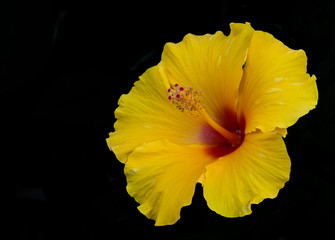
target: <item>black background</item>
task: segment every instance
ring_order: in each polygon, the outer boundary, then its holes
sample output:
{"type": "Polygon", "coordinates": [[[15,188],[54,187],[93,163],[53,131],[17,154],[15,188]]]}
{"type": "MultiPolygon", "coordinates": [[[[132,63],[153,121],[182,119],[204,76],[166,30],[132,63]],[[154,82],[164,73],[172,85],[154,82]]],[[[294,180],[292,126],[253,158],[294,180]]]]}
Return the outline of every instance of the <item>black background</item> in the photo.
{"type": "Polygon", "coordinates": [[[3,160],[13,162],[16,190],[15,213],[15,236],[19,239],[113,239],[141,237],[163,239],[298,239],[310,236],[332,236],[335,225],[334,205],[335,201],[334,134],[335,84],[335,7],[332,1],[310,1],[292,2],[271,1],[256,3],[252,1],[197,1],[182,2],[160,1],[144,3],[140,1],[42,1],[9,1],[1,16],[1,59],[5,60],[1,67],[1,98],[11,124],[4,127],[10,130],[13,145],[10,155],[3,155],[3,160]],[[198,186],[191,206],[182,209],[180,220],[173,226],[159,227],[139,213],[135,201],[126,193],[123,166],[108,149],[105,140],[113,129],[115,108],[121,94],[128,93],[133,84],[146,69],[158,63],[164,44],[169,41],[180,42],[186,33],[200,34],[213,33],[219,29],[229,35],[229,22],[250,22],[255,29],[269,32],[293,49],[304,49],[308,57],[308,73],[316,75],[319,92],[319,103],[316,109],[300,119],[298,123],[288,129],[289,133],[285,140],[292,162],[291,179],[274,200],[264,200],[260,205],[252,205],[253,212],[250,216],[232,219],[222,217],[209,210],[202,195],[202,188],[198,186]]]}

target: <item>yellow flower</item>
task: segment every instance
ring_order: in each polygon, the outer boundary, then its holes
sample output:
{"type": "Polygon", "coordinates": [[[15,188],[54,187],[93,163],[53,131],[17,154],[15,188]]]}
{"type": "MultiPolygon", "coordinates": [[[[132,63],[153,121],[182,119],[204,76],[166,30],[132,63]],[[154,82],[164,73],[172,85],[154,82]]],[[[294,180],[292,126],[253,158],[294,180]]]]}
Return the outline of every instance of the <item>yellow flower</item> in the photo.
{"type": "Polygon", "coordinates": [[[232,23],[230,36],[226,36],[221,32],[199,36],[189,34],[178,44],[169,43],[165,45],[160,63],[146,71],[135,84],[129,94],[121,96],[118,107],[115,112],[116,119],[115,130],[107,140],[108,146],[125,166],[128,193],[140,204],[139,211],[149,218],[155,220],[155,226],[173,224],[180,218],[181,207],[191,204],[196,184],[202,183],[204,196],[210,209],[225,217],[240,217],[251,213],[251,204],[257,204],[266,198],[275,198],[280,190],[289,179],[290,171],[290,161],[283,138],[287,133],[286,129],[316,106],[318,98],[316,83],[316,77],[306,73],[307,59],[304,50],[292,50],[268,33],[254,30],[249,23],[243,24],[232,23]]]}

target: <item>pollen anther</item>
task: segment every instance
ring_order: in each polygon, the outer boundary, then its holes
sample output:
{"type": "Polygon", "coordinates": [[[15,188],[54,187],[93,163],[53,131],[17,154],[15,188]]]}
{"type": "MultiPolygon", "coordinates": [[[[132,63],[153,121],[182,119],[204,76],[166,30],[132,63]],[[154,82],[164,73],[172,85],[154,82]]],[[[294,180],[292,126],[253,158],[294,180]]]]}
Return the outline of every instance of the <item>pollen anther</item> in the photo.
{"type": "Polygon", "coordinates": [[[202,98],[201,91],[195,90],[191,87],[185,88],[177,83],[167,90],[169,94],[168,99],[172,101],[181,112],[187,111],[191,113],[192,115],[197,116],[198,116],[197,111],[198,110],[202,109],[202,98]]]}

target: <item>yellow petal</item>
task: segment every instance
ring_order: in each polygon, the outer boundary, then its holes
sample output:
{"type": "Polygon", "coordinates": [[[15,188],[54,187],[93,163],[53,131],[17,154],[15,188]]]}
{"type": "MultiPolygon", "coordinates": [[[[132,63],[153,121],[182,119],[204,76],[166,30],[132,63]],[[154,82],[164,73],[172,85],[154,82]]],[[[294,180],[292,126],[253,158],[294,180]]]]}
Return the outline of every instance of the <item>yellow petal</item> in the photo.
{"type": "Polygon", "coordinates": [[[157,140],[166,139],[179,144],[191,144],[199,142],[200,129],[207,123],[201,118],[196,118],[185,112],[183,113],[177,109],[175,105],[168,100],[168,93],[167,91],[170,86],[164,74],[159,66],[155,66],[146,71],[135,84],[129,94],[122,95],[119,101],[119,106],[114,113],[117,120],[114,126],[115,132],[110,133],[110,137],[107,140],[107,144],[121,162],[125,163],[129,154],[137,147],[145,143],[157,140]]]}
{"type": "Polygon", "coordinates": [[[245,129],[246,133],[259,129],[265,132],[272,131],[278,128],[286,128],[294,124],[299,118],[307,113],[316,106],[318,98],[318,93],[316,83],[316,77],[306,73],[307,59],[305,52],[302,50],[293,50],[284,45],[281,41],[277,40],[270,34],[260,31],[256,31],[253,36],[248,54],[246,63],[240,88],[240,94],[238,108],[238,115],[243,118],[246,124],[245,129]]]}
{"type": "Polygon", "coordinates": [[[180,211],[182,207],[191,204],[192,197],[194,193],[196,183],[201,177],[205,170],[205,166],[214,160],[212,155],[207,154],[208,149],[200,145],[193,145],[187,146],[177,145],[167,141],[158,141],[145,144],[133,151],[130,155],[125,167],[125,172],[127,179],[127,191],[140,204],[139,209],[145,216],[156,221],[155,226],[174,224],[180,217],[180,211]]]}
{"type": "Polygon", "coordinates": [[[287,129],[285,128],[276,128],[275,131],[276,132],[281,135],[281,136],[285,138],[287,134],[287,129]]]}
{"type": "Polygon", "coordinates": [[[162,60],[159,65],[161,66],[166,74],[168,81],[172,84],[178,83],[186,87],[191,86],[195,89],[201,90],[204,97],[207,112],[216,122],[225,128],[232,131],[238,129],[235,115],[238,96],[238,91],[243,71],[242,67],[245,62],[247,51],[254,31],[249,23],[243,24],[231,23],[231,32],[229,36],[225,36],[222,32],[218,31],[213,35],[207,34],[202,36],[198,36],[190,34],[186,35],[182,42],[177,44],[167,43],[162,54],[162,60]]]}
{"type": "Polygon", "coordinates": [[[232,153],[222,157],[217,161],[207,166],[206,169],[204,185],[204,195],[210,208],[217,213],[227,217],[240,217],[251,213],[251,204],[260,202],[266,198],[273,198],[277,196],[278,192],[289,178],[290,170],[290,160],[284,142],[279,134],[273,132],[267,133],[256,132],[258,133],[247,134],[241,146],[232,153]]]}

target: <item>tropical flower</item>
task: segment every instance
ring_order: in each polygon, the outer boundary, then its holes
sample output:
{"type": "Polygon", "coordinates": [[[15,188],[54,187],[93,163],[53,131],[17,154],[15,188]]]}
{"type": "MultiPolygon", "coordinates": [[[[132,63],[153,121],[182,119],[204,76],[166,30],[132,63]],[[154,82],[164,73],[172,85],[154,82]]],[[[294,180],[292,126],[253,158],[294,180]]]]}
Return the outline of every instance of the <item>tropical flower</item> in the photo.
{"type": "Polygon", "coordinates": [[[202,184],[204,196],[210,209],[225,217],[240,217],[251,213],[251,204],[257,204],[266,198],[275,198],[280,190],[289,179],[291,162],[283,139],[287,133],[287,128],[316,106],[318,98],[316,77],[306,73],[307,59],[304,50],[292,50],[268,33],[254,30],[249,23],[244,24],[232,23],[229,37],[219,31],[212,35],[208,34],[201,36],[187,34],[179,44],[167,43],[164,48],[161,61],[158,65],[148,69],[139,79],[129,93],[121,96],[115,115],[117,120],[107,142],[119,161],[125,164],[125,173],[127,181],[127,191],[140,204],[138,210],[149,218],[155,220],[155,225],[174,224],[180,217],[181,208],[191,203],[197,182],[202,184]]]}

